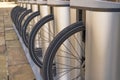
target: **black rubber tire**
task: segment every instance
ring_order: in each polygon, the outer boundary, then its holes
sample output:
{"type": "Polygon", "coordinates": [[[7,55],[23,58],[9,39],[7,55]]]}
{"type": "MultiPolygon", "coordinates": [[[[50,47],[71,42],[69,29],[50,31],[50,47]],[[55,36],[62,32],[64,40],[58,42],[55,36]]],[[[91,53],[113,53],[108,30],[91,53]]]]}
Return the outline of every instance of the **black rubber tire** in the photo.
{"type": "Polygon", "coordinates": [[[18,6],[14,9],[13,10],[11,14],[12,20],[15,25],[15,18],[17,17],[15,17],[17,13],[18,13],[21,8],[22,7],[18,6]]]}
{"type": "Polygon", "coordinates": [[[14,17],[13,15],[14,19],[14,23],[16,24],[16,19],[17,17],[15,16],[19,15],[20,11],[24,8],[20,7],[16,9],[14,13],[14,17]]]}
{"type": "MultiPolygon", "coordinates": [[[[50,14],[51,15],[48,15],[39,20],[35,26],[33,28],[30,34],[29,43],[29,52],[31,57],[35,64],[41,68],[42,68],[43,63],[38,57],[35,53],[34,47],[35,45],[34,44],[35,38],[37,34],[40,29],[41,28],[42,28],[44,24],[54,19],[54,16],[50,14]]],[[[42,58],[43,58],[43,57],[42,56],[42,58]]]]}
{"type": "Polygon", "coordinates": [[[22,25],[22,22],[25,17],[26,16],[33,11],[30,9],[25,11],[24,12],[19,18],[18,23],[18,27],[19,25],[18,29],[20,36],[22,33],[21,29],[22,25]]]}
{"type": "Polygon", "coordinates": [[[14,17],[13,18],[15,11],[16,10],[21,7],[17,6],[15,6],[11,11],[11,18],[13,22],[13,19],[14,17]]]}
{"type": "Polygon", "coordinates": [[[28,47],[28,42],[26,34],[26,32],[29,22],[35,18],[35,17],[40,15],[40,13],[41,12],[37,11],[33,13],[29,16],[27,18],[24,22],[22,27],[21,28],[22,33],[21,33],[23,41],[26,47],[28,47]]]}
{"type": "Polygon", "coordinates": [[[14,10],[13,18],[13,22],[15,25],[16,27],[17,24],[17,20],[16,22],[17,18],[17,17],[23,9],[22,7],[18,7],[18,8],[14,10]]]}
{"type": "Polygon", "coordinates": [[[24,13],[24,11],[28,10],[25,8],[21,8],[18,13],[17,13],[15,17],[15,21],[16,29],[19,30],[19,18],[22,13],[24,13]]]}
{"type": "Polygon", "coordinates": [[[55,80],[53,78],[52,67],[56,53],[57,51],[64,41],[74,34],[78,32],[86,30],[85,29],[85,28],[82,22],[79,22],[75,23],[69,26],[64,29],[59,33],[58,34],[53,40],[50,44],[45,54],[43,62],[43,76],[44,80],[55,80]]]}

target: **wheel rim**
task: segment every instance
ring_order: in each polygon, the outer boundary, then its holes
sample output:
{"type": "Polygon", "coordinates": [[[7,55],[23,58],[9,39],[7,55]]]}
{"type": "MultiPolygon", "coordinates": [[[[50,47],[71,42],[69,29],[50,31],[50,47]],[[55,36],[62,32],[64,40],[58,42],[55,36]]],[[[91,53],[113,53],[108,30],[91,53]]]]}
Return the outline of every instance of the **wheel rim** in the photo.
{"type": "Polygon", "coordinates": [[[58,34],[51,43],[46,52],[46,54],[44,60],[44,70],[43,68],[44,72],[44,79],[47,80],[85,80],[85,52],[83,39],[82,34],[85,29],[84,25],[79,22],[74,24],[73,24],[67,27],[58,34]]]}

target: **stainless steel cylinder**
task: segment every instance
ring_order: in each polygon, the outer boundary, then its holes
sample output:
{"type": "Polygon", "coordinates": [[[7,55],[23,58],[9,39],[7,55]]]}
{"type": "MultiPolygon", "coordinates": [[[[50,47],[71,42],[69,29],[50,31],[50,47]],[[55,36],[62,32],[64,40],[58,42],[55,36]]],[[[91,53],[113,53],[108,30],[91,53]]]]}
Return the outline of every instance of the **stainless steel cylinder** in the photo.
{"type": "MultiPolygon", "coordinates": [[[[45,23],[47,24],[44,24],[42,28],[41,27],[42,35],[41,34],[42,38],[44,36],[46,38],[43,38],[41,44],[42,42],[41,46],[43,46],[43,51],[44,54],[45,53],[46,50],[49,44],[49,38],[49,34],[47,33],[51,33],[49,31],[50,26],[49,23],[45,23]],[[46,39],[48,42],[45,41],[46,39]],[[47,40],[47,39],[48,39],[48,40],[47,40]]],[[[40,15],[41,19],[50,14],[49,11],[50,8],[46,5],[42,5],[40,6],[41,16],[40,15]]],[[[43,54],[43,56],[45,55],[43,54]]]]}
{"type": "Polygon", "coordinates": [[[27,9],[31,9],[31,4],[27,3],[27,9]]]}
{"type": "Polygon", "coordinates": [[[119,73],[120,75],[120,61],[119,63],[120,57],[120,48],[119,50],[120,44],[120,12],[108,12],[90,11],[86,11],[86,67],[85,71],[86,75],[86,80],[120,80],[119,73]]]}

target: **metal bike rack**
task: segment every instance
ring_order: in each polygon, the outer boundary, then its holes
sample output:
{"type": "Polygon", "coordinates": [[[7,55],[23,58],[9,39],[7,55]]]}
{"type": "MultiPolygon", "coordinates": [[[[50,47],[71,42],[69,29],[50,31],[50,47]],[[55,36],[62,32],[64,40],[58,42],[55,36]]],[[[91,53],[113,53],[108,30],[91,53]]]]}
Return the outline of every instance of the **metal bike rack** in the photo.
{"type": "MultiPolygon", "coordinates": [[[[29,3],[31,4],[33,12],[39,11],[39,6],[37,5],[37,1],[30,1],[29,3]]],[[[31,23],[31,24],[36,24],[38,20],[37,18],[39,17],[35,17],[31,23]],[[32,22],[33,22],[34,23],[32,23],[32,22]]]]}
{"type": "MultiPolygon", "coordinates": [[[[23,40],[24,41],[26,46],[28,45],[26,44],[27,43],[26,40],[27,40],[27,37],[25,37],[26,36],[26,29],[27,29],[27,27],[30,27],[31,30],[33,25],[35,25],[37,23],[37,18],[36,17],[40,15],[40,12],[38,11],[38,5],[36,5],[35,1],[31,1],[31,2],[25,1],[25,3],[23,4],[24,5],[24,7],[27,7],[28,11],[25,12],[24,14],[21,16],[21,19],[19,25],[21,25],[22,27],[19,27],[20,29],[19,29],[20,35],[22,35],[23,38],[23,40]],[[26,17],[26,19],[24,19],[24,21],[23,21],[23,17],[26,17]],[[30,13],[29,15],[26,14],[30,13]],[[26,17],[26,15],[29,17],[26,17]],[[22,22],[23,22],[23,25],[22,22]],[[32,11],[31,10],[32,10],[32,11]],[[31,12],[31,13],[30,12],[31,12]]],[[[29,37],[29,36],[28,37],[29,37]]]]}
{"type": "MultiPolygon", "coordinates": [[[[47,1],[45,0],[41,1],[36,2],[38,3],[40,7],[41,19],[47,16],[53,14],[51,13],[50,12],[50,8],[47,4],[47,1]],[[40,4],[40,2],[41,2],[41,3],[40,4]]],[[[49,34],[45,33],[44,31],[49,32],[50,26],[50,22],[46,22],[45,25],[44,24],[42,29],[44,30],[42,33],[48,40],[49,38],[49,34]]],[[[46,49],[44,49],[50,44],[48,43],[44,43],[44,40],[42,40],[43,42],[43,44],[41,44],[44,48],[42,49],[43,53],[45,53],[46,49]]],[[[39,42],[36,42],[36,46],[38,43],[39,42]]],[[[52,28],[54,26],[52,23],[52,28]]],[[[44,56],[44,54],[42,55],[44,56]]],[[[53,20],[53,19],[52,18],[52,20],[53,20]]],[[[38,36],[39,36],[39,35],[38,34],[38,36]]],[[[39,45],[38,44],[38,46],[39,46],[39,45]]]]}
{"type": "Polygon", "coordinates": [[[54,10],[53,15],[54,13],[54,19],[55,23],[54,21],[56,27],[59,29],[56,29],[56,34],[64,28],[70,24],[70,14],[69,9],[70,11],[69,5],[69,1],[57,0],[48,0],[47,4],[48,2],[48,5],[52,6],[54,10]],[[58,12],[60,13],[57,13],[58,12]],[[57,23],[57,24],[56,25],[56,23],[57,23]]]}
{"type": "Polygon", "coordinates": [[[20,6],[21,8],[22,4],[22,0],[18,0],[17,2],[17,6],[20,6]]]}
{"type": "Polygon", "coordinates": [[[18,24],[19,21],[18,21],[21,14],[25,12],[23,11],[26,11],[26,8],[21,7],[17,9],[15,13],[15,17],[14,15],[15,19],[14,17],[14,22],[18,30],[19,25],[18,24]]]}
{"type": "MultiPolygon", "coordinates": [[[[41,16],[38,15],[36,16],[34,16],[34,18],[30,20],[29,24],[27,25],[28,27],[27,26],[28,30],[27,32],[29,32],[27,33],[31,32],[32,28],[37,22],[39,18],[37,18],[41,16]]],[[[38,1],[29,1],[29,4],[27,4],[27,7],[33,10],[31,11],[34,13],[34,12],[38,12],[40,14],[39,10],[38,9],[38,5],[35,3],[38,1]]],[[[32,14],[31,12],[30,16],[32,14]]],[[[29,35],[28,34],[28,36],[29,36],[29,35]]],[[[33,15],[34,15],[34,14],[33,14],[33,15]]]]}
{"type": "Polygon", "coordinates": [[[18,24],[17,22],[18,26],[18,30],[21,36],[21,32],[22,24],[23,23],[25,18],[32,12],[32,9],[27,9],[27,1],[24,1],[23,8],[26,8],[26,10],[20,15],[18,19],[18,24]]]}
{"type": "Polygon", "coordinates": [[[27,5],[27,9],[31,9],[31,5],[28,0],[26,7],[27,5]]]}
{"type": "MultiPolygon", "coordinates": [[[[120,67],[119,69],[120,64],[119,62],[120,52],[119,48],[120,44],[120,36],[119,38],[120,30],[120,3],[116,2],[105,1],[83,0],[70,0],[70,5],[68,0],[47,0],[49,1],[43,0],[39,0],[35,1],[18,1],[18,6],[19,6],[23,8],[27,8],[27,10],[25,11],[21,11],[18,15],[16,10],[15,12],[17,18],[13,19],[14,22],[18,17],[19,17],[22,12],[24,12],[19,19],[20,23],[21,24],[24,17],[29,13],[30,13],[30,14],[25,21],[23,25],[24,27],[24,29],[26,29],[30,21],[33,20],[30,24],[31,25],[35,25],[38,21],[38,19],[41,19],[46,16],[52,13],[51,12],[50,10],[52,6],[53,10],[52,14],[54,15],[54,22],[50,23],[47,23],[43,26],[47,26],[50,30],[49,24],[50,26],[54,26],[55,30],[55,35],[59,32],[64,28],[72,23],[76,22],[77,20],[74,15],[76,15],[76,9],[78,9],[85,10],[86,16],[85,14],[86,18],[85,21],[86,31],[85,56],[86,57],[85,62],[85,80],[120,80],[119,73],[120,75],[120,67]],[[38,9],[38,4],[41,7],[39,8],[38,9]],[[31,9],[31,7],[33,12],[31,14],[31,9]],[[70,6],[75,8],[71,8],[70,10],[70,6]],[[41,16],[37,17],[35,17],[39,15],[41,16]],[[40,11],[40,12],[38,11],[39,9],[40,11]],[[71,10],[71,14],[70,12],[71,10]]],[[[26,55],[29,62],[35,75],[37,80],[42,80],[39,67],[37,67],[31,58],[29,54],[28,48],[25,45],[21,37],[16,28],[19,25],[16,22],[12,25],[14,25],[14,28],[18,36],[26,55]]],[[[63,76],[65,77],[59,80],[68,80],[68,77],[70,76],[63,76]]],[[[47,38],[50,38],[50,36],[45,34],[46,33],[42,32],[47,38]]],[[[62,60],[60,60],[66,63],[68,61],[62,60]]],[[[43,44],[44,46],[48,46],[48,44],[43,44]]],[[[22,31],[23,34],[25,35],[24,31],[23,33],[22,31]]],[[[37,41],[36,44],[38,44],[37,41]]]]}
{"type": "Polygon", "coordinates": [[[119,66],[120,66],[119,60],[120,54],[119,45],[120,47],[120,40],[119,42],[120,36],[119,38],[120,30],[120,3],[114,2],[106,1],[82,0],[71,0],[70,4],[72,7],[76,7],[80,9],[85,9],[86,11],[86,51],[85,56],[86,54],[86,58],[85,63],[86,61],[85,68],[85,80],[120,80],[119,73],[120,75],[120,70],[119,66]]]}

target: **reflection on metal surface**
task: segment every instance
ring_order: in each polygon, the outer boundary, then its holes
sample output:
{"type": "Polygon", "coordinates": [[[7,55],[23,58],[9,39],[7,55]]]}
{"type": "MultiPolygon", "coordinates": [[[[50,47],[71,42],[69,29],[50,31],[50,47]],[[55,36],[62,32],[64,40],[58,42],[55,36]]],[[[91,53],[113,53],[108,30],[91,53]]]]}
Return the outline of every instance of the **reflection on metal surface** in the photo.
{"type": "Polygon", "coordinates": [[[119,38],[120,30],[120,12],[103,12],[87,11],[86,14],[86,47],[86,80],[120,80],[120,77],[117,75],[120,74],[119,63],[117,60],[119,59],[118,56],[120,57],[119,52],[120,54],[119,46],[120,48],[120,36],[119,38]]]}

